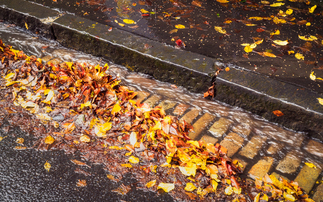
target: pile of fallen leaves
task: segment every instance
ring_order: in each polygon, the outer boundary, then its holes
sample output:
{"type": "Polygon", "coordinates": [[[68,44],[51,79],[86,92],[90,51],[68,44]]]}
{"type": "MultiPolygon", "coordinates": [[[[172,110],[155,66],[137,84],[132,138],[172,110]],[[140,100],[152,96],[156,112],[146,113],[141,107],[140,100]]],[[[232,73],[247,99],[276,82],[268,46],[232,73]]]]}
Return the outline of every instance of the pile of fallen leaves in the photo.
{"type": "MultiPolygon", "coordinates": [[[[211,200],[225,198],[234,201],[247,201],[249,197],[259,200],[271,201],[278,200],[287,200],[291,201],[300,200],[311,201],[298,186],[296,182],[279,181],[272,176],[264,178],[264,184],[256,181],[257,187],[247,194],[245,183],[238,175],[241,171],[242,166],[239,162],[230,160],[226,154],[226,149],[218,144],[205,143],[201,141],[190,140],[188,133],[193,127],[187,123],[179,121],[176,117],[166,115],[163,109],[159,107],[151,108],[146,104],[135,101],[136,93],[121,85],[118,76],[114,76],[108,73],[109,65],[93,66],[83,63],[64,62],[58,65],[48,64],[43,64],[40,58],[26,56],[22,51],[13,50],[11,46],[7,46],[0,41],[1,69],[6,69],[3,85],[7,88],[11,88],[13,103],[27,110],[48,125],[48,132],[40,136],[34,148],[43,149],[63,149],[67,152],[79,151],[86,160],[106,165],[111,174],[106,175],[109,179],[114,180],[118,173],[133,172],[143,176],[137,176],[145,187],[152,190],[161,189],[172,194],[176,192],[192,199],[207,199],[211,200]]],[[[123,185],[115,191],[121,194],[127,193],[131,188],[123,185]]],[[[77,160],[72,160],[75,164],[83,166],[88,164],[77,160]]],[[[86,181],[80,179],[77,186],[86,186],[86,181]]],[[[46,160],[45,169],[50,171],[51,165],[46,160]]],[[[78,170],[77,171],[86,175],[86,171],[78,170]]]]}

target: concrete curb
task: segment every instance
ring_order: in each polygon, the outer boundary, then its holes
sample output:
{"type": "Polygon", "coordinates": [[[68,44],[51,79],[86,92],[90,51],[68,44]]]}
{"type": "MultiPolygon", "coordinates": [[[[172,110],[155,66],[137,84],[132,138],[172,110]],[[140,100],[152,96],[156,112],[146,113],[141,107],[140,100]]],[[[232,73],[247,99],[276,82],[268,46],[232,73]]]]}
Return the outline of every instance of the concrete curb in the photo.
{"type": "MultiPolygon", "coordinates": [[[[58,12],[43,6],[21,0],[0,0],[0,19],[24,27],[26,22],[29,30],[47,38],[58,40],[64,46],[102,57],[125,66],[130,70],[148,74],[159,80],[186,87],[190,91],[202,93],[206,91],[211,84],[212,76],[218,67],[215,65],[216,59],[179,49],[120,30],[116,28],[111,28],[105,25],[80,17],[68,14],[62,15],[58,12]]],[[[247,110],[257,114],[269,120],[295,130],[306,131],[309,136],[323,141],[323,106],[318,103],[317,98],[323,96],[317,93],[305,90],[300,87],[262,75],[247,71],[232,68],[227,72],[223,72],[218,76],[216,85],[217,93],[216,99],[247,110]],[[275,116],[272,111],[281,110],[285,114],[280,117],[275,116]]]]}

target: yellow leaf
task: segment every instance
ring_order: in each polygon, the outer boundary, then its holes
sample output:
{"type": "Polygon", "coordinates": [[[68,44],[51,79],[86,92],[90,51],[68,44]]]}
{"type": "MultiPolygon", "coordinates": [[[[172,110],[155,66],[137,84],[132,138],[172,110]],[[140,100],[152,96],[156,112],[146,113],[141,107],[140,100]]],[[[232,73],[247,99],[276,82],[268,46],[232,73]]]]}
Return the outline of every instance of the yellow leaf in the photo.
{"type": "Polygon", "coordinates": [[[47,160],[44,165],[44,167],[49,173],[50,167],[51,169],[51,165],[50,162],[49,164],[47,160]]]}
{"type": "Polygon", "coordinates": [[[248,44],[246,47],[245,45],[244,51],[248,53],[253,51],[253,50],[248,44]]]}
{"type": "Polygon", "coordinates": [[[302,36],[298,35],[299,38],[306,41],[311,41],[318,40],[318,38],[312,35],[308,36],[310,37],[302,36]]]}
{"type": "Polygon", "coordinates": [[[314,11],[317,7],[317,5],[312,6],[310,9],[309,7],[309,12],[311,13],[315,12],[314,11]]]}
{"type": "Polygon", "coordinates": [[[9,80],[15,76],[15,72],[14,74],[13,72],[8,74],[4,77],[4,79],[9,80]]]}
{"type": "Polygon", "coordinates": [[[288,51],[289,56],[290,55],[295,53],[293,50],[292,51],[288,51]]]}
{"type": "Polygon", "coordinates": [[[160,121],[157,121],[154,127],[150,129],[153,130],[161,130],[161,125],[160,121]]]}
{"type": "Polygon", "coordinates": [[[268,201],[269,199],[267,195],[265,194],[259,199],[262,200],[268,201]]]}
{"type": "Polygon", "coordinates": [[[230,1],[224,0],[216,0],[217,2],[222,3],[228,3],[230,1]]]}
{"type": "Polygon", "coordinates": [[[316,168],[316,166],[312,163],[310,163],[306,162],[305,164],[311,168],[316,168]]]}
{"type": "MultiPolygon", "coordinates": [[[[258,45],[262,43],[263,41],[263,39],[256,41],[254,44],[258,45]]],[[[252,46],[252,48],[253,48],[253,47],[252,46]]],[[[255,47],[254,46],[254,48],[255,48],[255,47]]]]}
{"type": "Polygon", "coordinates": [[[187,183],[184,189],[186,191],[194,191],[196,188],[197,190],[196,186],[193,185],[195,184],[188,182],[190,183],[187,183]]]}
{"type": "Polygon", "coordinates": [[[82,135],[80,138],[80,141],[83,142],[90,142],[91,141],[90,137],[86,135],[82,135]]]}
{"type": "Polygon", "coordinates": [[[13,149],[18,150],[24,150],[28,148],[24,146],[23,146],[17,146],[13,149]]]}
{"type": "Polygon", "coordinates": [[[216,181],[212,179],[211,182],[212,187],[215,192],[218,186],[218,182],[216,182],[216,181]]]}
{"type": "Polygon", "coordinates": [[[125,148],[124,147],[114,146],[109,146],[109,149],[121,150],[125,148]]]}
{"type": "Polygon", "coordinates": [[[123,19],[123,22],[127,24],[136,24],[136,22],[130,19],[123,19]]]}
{"type": "Polygon", "coordinates": [[[287,45],[289,43],[288,40],[283,41],[281,40],[274,40],[273,42],[278,45],[283,46],[287,45]]]}
{"type": "Polygon", "coordinates": [[[288,195],[285,191],[283,195],[284,197],[287,201],[296,201],[295,197],[293,195],[289,194],[288,195]]]}
{"type": "Polygon", "coordinates": [[[322,105],[323,105],[323,98],[317,98],[319,103],[322,105]]]}
{"type": "Polygon", "coordinates": [[[120,112],[121,108],[119,104],[117,104],[119,103],[115,104],[111,112],[113,115],[114,115],[119,112],[120,112]]]}
{"type": "Polygon", "coordinates": [[[168,192],[174,189],[175,187],[176,186],[172,183],[160,183],[157,188],[158,189],[162,189],[166,192],[168,192]]]}
{"type": "Polygon", "coordinates": [[[229,186],[225,188],[225,194],[228,195],[232,195],[233,191],[233,190],[232,186],[229,186]]]}
{"type": "Polygon", "coordinates": [[[277,2],[269,5],[272,7],[279,7],[285,4],[286,3],[277,2]]]}
{"type": "Polygon", "coordinates": [[[43,120],[47,120],[48,121],[52,119],[51,117],[46,114],[42,113],[38,113],[40,114],[36,114],[36,117],[39,119],[43,120]]]}
{"type": "Polygon", "coordinates": [[[188,176],[193,176],[193,177],[195,176],[197,167],[196,164],[191,165],[193,166],[186,167],[182,167],[180,166],[179,168],[183,175],[188,176]]]}
{"type": "Polygon", "coordinates": [[[249,26],[257,26],[257,24],[247,23],[244,25],[249,26]]]}
{"type": "Polygon", "coordinates": [[[27,30],[29,29],[28,25],[25,21],[25,26],[27,30]]]}
{"type": "Polygon", "coordinates": [[[25,143],[24,142],[24,138],[17,138],[16,141],[16,143],[21,144],[25,143]]]}
{"type": "Polygon", "coordinates": [[[148,188],[149,188],[153,187],[156,183],[156,180],[153,180],[147,183],[146,184],[145,186],[148,188]]]}
{"type": "Polygon", "coordinates": [[[80,109],[81,110],[85,107],[91,107],[92,105],[90,101],[85,102],[87,103],[81,104],[80,109]]]}
{"type": "Polygon", "coordinates": [[[269,34],[271,35],[280,35],[280,30],[275,30],[276,31],[269,34]]]}
{"type": "Polygon", "coordinates": [[[245,43],[241,44],[241,46],[250,46],[250,44],[248,43],[245,43]]]}
{"type": "Polygon", "coordinates": [[[260,194],[262,193],[258,193],[254,199],[254,202],[259,202],[260,198],[260,194]]]}
{"type": "Polygon", "coordinates": [[[50,104],[52,99],[54,96],[55,95],[53,90],[49,90],[47,93],[47,95],[46,99],[41,102],[43,102],[47,104],[50,104]]]}
{"type": "Polygon", "coordinates": [[[140,12],[146,14],[150,12],[144,9],[139,10],[142,11],[140,12]]]}
{"type": "Polygon", "coordinates": [[[277,24],[282,24],[286,23],[286,20],[278,18],[279,17],[274,17],[273,20],[274,23],[277,24]]]}
{"type": "Polygon", "coordinates": [[[128,160],[130,161],[128,162],[135,164],[139,163],[139,158],[132,156],[130,156],[128,160]]]}
{"type": "Polygon", "coordinates": [[[226,30],[225,31],[222,27],[216,26],[213,28],[218,32],[222,34],[226,34],[227,33],[226,30]]]}
{"type": "Polygon", "coordinates": [[[226,24],[231,24],[233,22],[231,20],[227,20],[223,22],[226,24]]]}
{"type": "Polygon", "coordinates": [[[55,140],[52,136],[48,135],[45,139],[45,144],[49,144],[49,145],[54,143],[55,140]]]}
{"type": "Polygon", "coordinates": [[[181,24],[177,24],[176,26],[175,24],[175,28],[180,29],[185,29],[185,26],[181,24]]]}
{"type": "Polygon", "coordinates": [[[132,168],[132,165],[130,164],[121,164],[122,167],[132,168]]]}
{"type": "Polygon", "coordinates": [[[303,55],[300,53],[296,53],[295,55],[295,59],[296,58],[300,60],[304,60],[304,55],[303,55]]]}
{"type": "Polygon", "coordinates": [[[262,17],[249,17],[249,20],[255,20],[259,21],[265,19],[262,17]]]}
{"type": "Polygon", "coordinates": [[[311,24],[312,23],[308,22],[307,21],[306,26],[311,26],[311,24]]]}
{"type": "Polygon", "coordinates": [[[293,10],[291,9],[287,9],[286,12],[287,15],[291,15],[293,12],[293,10]]]}
{"type": "Polygon", "coordinates": [[[312,71],[310,75],[310,79],[314,81],[316,80],[316,76],[314,75],[314,71],[312,71]]]}

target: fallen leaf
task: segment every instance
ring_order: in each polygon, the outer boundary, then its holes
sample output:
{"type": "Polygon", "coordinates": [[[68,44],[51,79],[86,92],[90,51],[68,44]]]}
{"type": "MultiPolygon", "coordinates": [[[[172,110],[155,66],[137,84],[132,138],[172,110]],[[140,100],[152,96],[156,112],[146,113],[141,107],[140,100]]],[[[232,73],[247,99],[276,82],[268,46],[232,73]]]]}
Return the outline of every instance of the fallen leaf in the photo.
{"type": "Polygon", "coordinates": [[[28,25],[25,21],[25,26],[27,30],[29,29],[28,25]]]}
{"type": "Polygon", "coordinates": [[[309,77],[310,77],[311,80],[315,81],[316,79],[316,75],[315,77],[314,71],[312,71],[309,77]]]}
{"type": "Polygon", "coordinates": [[[49,164],[47,160],[44,165],[44,167],[49,173],[51,166],[50,162],[49,164]]]}
{"type": "Polygon", "coordinates": [[[196,189],[198,188],[194,185],[195,184],[188,182],[190,183],[187,183],[184,189],[186,191],[190,191],[191,192],[195,190],[196,189]]]}
{"type": "Polygon", "coordinates": [[[248,53],[253,51],[253,49],[249,46],[251,45],[247,45],[246,47],[245,45],[244,51],[248,53]]]}
{"type": "Polygon", "coordinates": [[[232,186],[229,186],[225,188],[225,194],[228,195],[232,195],[233,191],[233,190],[232,186]]]}
{"type": "Polygon", "coordinates": [[[128,160],[130,161],[128,162],[135,164],[139,163],[139,158],[132,156],[130,156],[128,160]]]}
{"type": "MultiPolygon", "coordinates": [[[[315,5],[309,8],[309,13],[313,13],[317,7],[317,5],[315,5]]],[[[27,27],[27,29],[28,29],[28,28],[27,27]]]]}
{"type": "Polygon", "coordinates": [[[231,68],[227,67],[225,69],[226,72],[230,71],[230,69],[231,68]]]}
{"type": "Polygon", "coordinates": [[[158,189],[163,189],[166,193],[169,192],[175,188],[175,185],[172,183],[160,183],[157,188],[158,189]]]}
{"type": "Polygon", "coordinates": [[[228,3],[230,1],[226,0],[216,0],[217,2],[222,3],[228,3]]]}
{"type": "Polygon", "coordinates": [[[24,142],[24,138],[17,138],[16,141],[16,143],[21,144],[25,143],[24,142]]]}
{"type": "Polygon", "coordinates": [[[81,180],[79,179],[76,185],[79,187],[83,187],[87,186],[87,184],[86,180],[81,180]]]}
{"type": "Polygon", "coordinates": [[[85,163],[75,159],[74,159],[70,161],[77,165],[84,166],[91,168],[90,166],[85,163]]]}
{"type": "Polygon", "coordinates": [[[280,35],[280,30],[275,30],[275,31],[270,33],[270,35],[280,35]]]}
{"type": "Polygon", "coordinates": [[[305,36],[302,36],[298,35],[299,38],[306,41],[311,41],[318,40],[318,38],[312,35],[308,36],[309,37],[305,36]]]}
{"type": "Polygon", "coordinates": [[[214,26],[214,29],[218,32],[222,34],[227,34],[226,29],[225,31],[222,27],[216,26],[214,26]]]}
{"type": "Polygon", "coordinates": [[[322,105],[323,105],[323,98],[317,98],[319,103],[322,105]]]}
{"type": "Polygon", "coordinates": [[[130,164],[121,164],[122,167],[132,168],[132,165],[130,164]]]}
{"type": "Polygon", "coordinates": [[[87,143],[91,141],[90,137],[86,135],[82,135],[80,138],[81,143],[82,142],[86,142],[87,143]]]}
{"type": "Polygon", "coordinates": [[[175,28],[180,29],[185,29],[185,26],[181,24],[177,24],[176,26],[175,24],[175,28]]]}
{"type": "Polygon", "coordinates": [[[293,10],[291,9],[287,9],[285,13],[288,15],[291,15],[293,12],[293,10]]]}
{"type": "Polygon", "coordinates": [[[304,55],[300,53],[296,53],[295,55],[295,59],[296,58],[300,60],[304,60],[304,55]]]}
{"type": "Polygon", "coordinates": [[[279,7],[285,4],[286,3],[277,2],[269,5],[272,7],[279,7]]]}
{"type": "Polygon", "coordinates": [[[316,166],[312,163],[305,162],[305,166],[306,165],[311,168],[316,168],[316,166]]]}
{"type": "Polygon", "coordinates": [[[281,46],[285,46],[289,43],[288,40],[283,41],[281,40],[273,40],[274,43],[281,46]]]}
{"type": "Polygon", "coordinates": [[[112,190],[112,192],[115,192],[121,195],[125,195],[131,190],[131,186],[130,185],[126,186],[123,184],[122,184],[116,189],[112,190]]]}
{"type": "Polygon", "coordinates": [[[48,135],[45,139],[45,144],[49,144],[47,145],[53,144],[55,140],[52,136],[48,135]]]}
{"type": "Polygon", "coordinates": [[[130,19],[123,19],[123,22],[127,24],[136,24],[136,22],[130,19]]]}
{"type": "Polygon", "coordinates": [[[277,116],[278,117],[285,115],[279,110],[275,110],[274,112],[273,110],[273,114],[277,116]]]}
{"type": "Polygon", "coordinates": [[[153,187],[156,183],[156,180],[153,180],[147,183],[146,184],[145,186],[148,188],[149,188],[153,187]]]}
{"type": "Polygon", "coordinates": [[[115,104],[111,112],[113,115],[114,115],[119,112],[120,112],[121,108],[119,104],[117,104],[119,103],[115,104]]]}
{"type": "Polygon", "coordinates": [[[179,168],[183,175],[188,176],[193,176],[193,177],[195,176],[197,167],[196,164],[193,164],[193,165],[185,167],[179,166],[179,168]]]}

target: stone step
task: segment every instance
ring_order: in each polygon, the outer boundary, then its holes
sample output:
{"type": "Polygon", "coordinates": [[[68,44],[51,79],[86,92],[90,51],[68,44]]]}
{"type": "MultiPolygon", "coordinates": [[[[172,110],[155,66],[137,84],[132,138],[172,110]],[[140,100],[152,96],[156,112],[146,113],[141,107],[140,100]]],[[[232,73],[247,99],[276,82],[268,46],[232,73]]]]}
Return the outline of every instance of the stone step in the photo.
{"type": "Polygon", "coordinates": [[[160,101],[161,97],[161,96],[155,94],[153,95],[143,102],[147,104],[152,108],[160,101]]]}
{"type": "Polygon", "coordinates": [[[230,158],[231,157],[240,149],[243,144],[244,140],[244,138],[240,137],[238,134],[231,132],[219,143],[228,150],[227,154],[230,158]]]}
{"type": "Polygon", "coordinates": [[[185,120],[187,123],[192,124],[193,120],[199,115],[200,110],[195,108],[192,109],[183,116],[180,120],[181,121],[185,120]]]}
{"type": "Polygon", "coordinates": [[[294,181],[298,182],[300,187],[301,187],[309,194],[314,185],[322,170],[318,165],[315,169],[314,167],[312,168],[308,166],[305,164],[297,176],[294,181]]]}
{"type": "Polygon", "coordinates": [[[208,125],[215,119],[215,115],[209,114],[210,113],[206,113],[196,121],[193,125],[194,130],[193,132],[189,132],[189,137],[192,139],[196,140],[196,139],[200,134],[203,130],[205,130],[208,125]]]}
{"type": "Polygon", "coordinates": [[[271,168],[273,164],[274,160],[272,157],[264,157],[264,158],[260,160],[255,164],[252,167],[249,171],[248,173],[251,178],[255,180],[257,178],[263,179],[262,178],[266,175],[264,174],[268,173],[271,168]]]}
{"type": "Polygon", "coordinates": [[[222,117],[212,125],[209,130],[210,133],[217,138],[222,137],[228,129],[229,128],[232,121],[228,120],[229,119],[223,118],[222,117]]]}
{"type": "Polygon", "coordinates": [[[266,140],[267,138],[263,136],[254,136],[247,144],[245,147],[243,147],[239,153],[241,155],[246,157],[250,159],[252,159],[257,155],[263,144],[266,140]]]}

